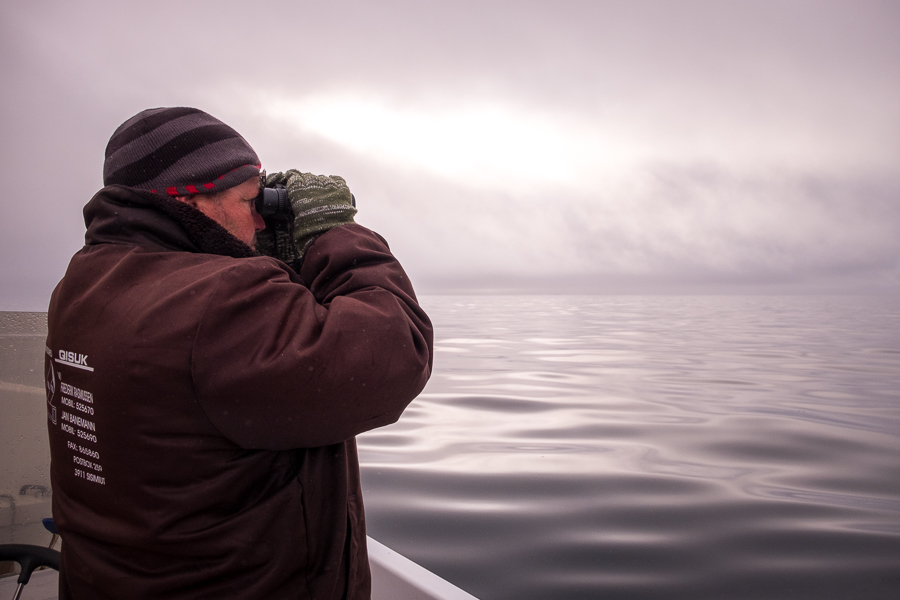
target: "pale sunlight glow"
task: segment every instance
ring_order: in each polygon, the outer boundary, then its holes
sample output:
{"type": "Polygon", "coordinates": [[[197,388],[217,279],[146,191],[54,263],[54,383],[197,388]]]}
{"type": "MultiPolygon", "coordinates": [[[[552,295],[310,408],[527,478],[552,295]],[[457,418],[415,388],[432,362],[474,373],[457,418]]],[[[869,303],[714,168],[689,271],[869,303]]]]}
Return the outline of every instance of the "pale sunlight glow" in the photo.
{"type": "Polygon", "coordinates": [[[537,184],[584,184],[617,165],[627,158],[621,147],[604,141],[596,134],[581,128],[577,124],[494,104],[467,105],[451,108],[400,107],[378,99],[355,96],[316,96],[295,100],[278,99],[267,96],[264,102],[266,117],[288,123],[307,133],[318,135],[356,152],[406,168],[421,169],[446,178],[483,187],[501,186],[506,189],[537,184]]]}

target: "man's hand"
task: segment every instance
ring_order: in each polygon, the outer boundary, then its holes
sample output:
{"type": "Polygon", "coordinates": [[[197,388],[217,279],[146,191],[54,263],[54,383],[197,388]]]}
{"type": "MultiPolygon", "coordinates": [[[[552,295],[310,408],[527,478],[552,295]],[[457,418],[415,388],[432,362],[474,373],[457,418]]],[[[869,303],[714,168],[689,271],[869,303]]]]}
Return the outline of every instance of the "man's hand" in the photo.
{"type": "Polygon", "coordinates": [[[338,176],[315,175],[294,170],[289,170],[283,173],[270,174],[266,179],[267,188],[276,184],[285,185],[294,215],[293,222],[283,226],[269,226],[257,235],[257,248],[260,253],[273,256],[293,265],[298,264],[306,251],[320,234],[336,226],[355,222],[353,218],[357,211],[354,205],[353,198],[344,179],[338,176]]]}

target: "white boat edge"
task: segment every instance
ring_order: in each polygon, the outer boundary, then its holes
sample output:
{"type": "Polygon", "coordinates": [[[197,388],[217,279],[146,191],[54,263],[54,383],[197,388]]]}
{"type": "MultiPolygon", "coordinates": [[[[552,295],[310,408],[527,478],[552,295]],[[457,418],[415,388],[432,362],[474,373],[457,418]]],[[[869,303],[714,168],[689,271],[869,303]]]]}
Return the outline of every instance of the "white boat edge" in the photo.
{"type": "Polygon", "coordinates": [[[367,537],[367,546],[372,577],[372,600],[476,600],[478,599],[428,570],[370,537],[367,537]]]}
{"type": "MultiPolygon", "coordinates": [[[[372,600],[479,600],[435,574],[370,537],[366,537],[372,578],[372,600]]],[[[57,600],[58,573],[52,569],[34,572],[29,583],[24,589],[21,600],[57,600]]],[[[15,576],[0,578],[0,599],[12,597],[17,585],[15,576]]]]}

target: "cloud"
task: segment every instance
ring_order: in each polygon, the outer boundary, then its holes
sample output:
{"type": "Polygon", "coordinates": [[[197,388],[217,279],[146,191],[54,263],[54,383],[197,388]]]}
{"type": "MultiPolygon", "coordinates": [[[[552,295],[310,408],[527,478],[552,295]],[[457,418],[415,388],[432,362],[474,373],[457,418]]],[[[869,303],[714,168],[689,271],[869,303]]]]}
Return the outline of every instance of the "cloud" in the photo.
{"type": "Polygon", "coordinates": [[[787,282],[800,287],[828,280],[833,289],[897,288],[900,184],[899,4],[891,2],[539,2],[336,2],[315,6],[278,0],[254,5],[226,0],[215,2],[31,2],[0,5],[2,175],[5,189],[0,205],[0,307],[41,307],[82,237],[81,207],[99,187],[103,152],[108,135],[125,119],[148,106],[191,105],[203,108],[237,128],[257,149],[269,169],[293,167],[347,177],[361,203],[360,221],[385,234],[412,274],[427,289],[497,288],[540,289],[552,281],[601,290],[605,281],[673,289],[679,284],[787,282]]]}
{"type": "MultiPolygon", "coordinates": [[[[532,278],[535,290],[554,277],[599,281],[619,275],[667,285],[675,279],[725,283],[743,281],[804,284],[811,280],[856,274],[879,286],[896,285],[900,242],[895,240],[900,220],[900,176],[878,163],[867,164],[834,140],[822,151],[783,150],[786,144],[771,148],[759,143],[720,154],[688,139],[671,148],[645,137],[644,143],[621,147],[615,138],[606,139],[605,153],[590,151],[603,145],[595,122],[578,127],[567,115],[531,112],[512,103],[509,107],[431,106],[423,103],[408,109],[367,94],[325,95],[289,100],[273,94],[253,101],[259,119],[290,139],[308,139],[309,151],[327,146],[350,180],[365,211],[361,214],[392,239],[417,242],[410,267],[433,280],[443,278],[455,285],[467,277],[532,278]],[[801,152],[803,160],[790,160],[793,151],[801,152]],[[536,131],[534,137],[510,133],[536,131]]],[[[752,127],[733,124],[728,130],[733,139],[754,135],[752,127]]],[[[834,133],[812,129],[806,131],[823,139],[834,133]]]]}

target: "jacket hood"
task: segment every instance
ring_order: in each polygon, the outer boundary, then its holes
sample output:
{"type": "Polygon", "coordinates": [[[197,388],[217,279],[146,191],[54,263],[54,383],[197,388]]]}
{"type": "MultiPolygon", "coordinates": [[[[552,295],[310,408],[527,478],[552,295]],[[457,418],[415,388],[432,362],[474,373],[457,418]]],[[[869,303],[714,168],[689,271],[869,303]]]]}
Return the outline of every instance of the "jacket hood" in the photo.
{"type": "Polygon", "coordinates": [[[239,258],[259,256],[253,249],[234,236],[218,223],[201,212],[185,203],[160,195],[119,185],[112,185],[102,189],[84,206],[83,213],[86,227],[85,244],[90,245],[112,243],[144,246],[156,249],[214,254],[239,258]]]}

